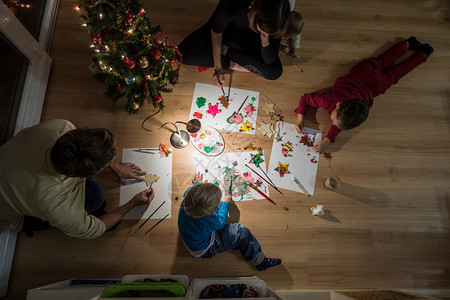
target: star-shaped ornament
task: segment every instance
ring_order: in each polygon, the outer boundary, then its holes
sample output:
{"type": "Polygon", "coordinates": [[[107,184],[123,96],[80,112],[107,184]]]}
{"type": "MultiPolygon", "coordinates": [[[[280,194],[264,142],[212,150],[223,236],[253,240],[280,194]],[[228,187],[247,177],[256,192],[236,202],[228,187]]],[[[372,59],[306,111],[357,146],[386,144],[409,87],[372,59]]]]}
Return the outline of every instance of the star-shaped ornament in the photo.
{"type": "Polygon", "coordinates": [[[273,170],[277,171],[280,175],[280,177],[282,177],[286,174],[290,174],[289,170],[288,169],[289,163],[285,164],[283,164],[280,162],[278,162],[278,167],[273,170]]]}
{"type": "Polygon", "coordinates": [[[253,154],[250,153],[251,157],[250,161],[249,162],[254,164],[256,167],[260,167],[259,166],[263,161],[264,163],[264,159],[261,157],[261,153],[253,154]]]}
{"type": "Polygon", "coordinates": [[[250,122],[249,123],[247,119],[246,122],[240,127],[239,131],[242,132],[247,132],[251,130],[254,130],[253,126],[250,122]]]}
{"type": "Polygon", "coordinates": [[[264,136],[269,136],[267,137],[272,138],[272,136],[275,132],[274,131],[273,125],[272,123],[268,123],[262,122],[262,125],[257,129],[261,130],[264,136]]]}
{"type": "Polygon", "coordinates": [[[272,103],[266,102],[263,108],[262,109],[267,113],[265,114],[270,115],[270,113],[275,113],[274,106],[274,104],[272,103]]]}

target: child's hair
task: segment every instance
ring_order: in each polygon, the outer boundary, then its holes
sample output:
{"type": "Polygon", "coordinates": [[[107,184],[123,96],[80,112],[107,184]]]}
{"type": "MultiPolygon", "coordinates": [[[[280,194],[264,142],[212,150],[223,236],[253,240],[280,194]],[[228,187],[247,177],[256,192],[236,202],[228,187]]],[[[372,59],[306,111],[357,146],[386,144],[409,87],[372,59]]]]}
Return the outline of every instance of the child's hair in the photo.
{"type": "Polygon", "coordinates": [[[288,25],[287,30],[285,34],[286,35],[290,37],[296,36],[300,34],[301,34],[304,25],[304,21],[301,14],[299,12],[295,11],[291,11],[288,18],[288,25]]]}
{"type": "Polygon", "coordinates": [[[220,188],[216,185],[212,183],[201,183],[191,187],[185,196],[184,201],[184,208],[186,213],[190,216],[196,218],[200,218],[205,216],[210,215],[217,209],[221,200],[222,194],[220,188]]]}
{"type": "Polygon", "coordinates": [[[341,102],[337,112],[337,119],[339,122],[339,128],[343,130],[348,130],[356,127],[363,123],[367,119],[369,110],[368,106],[365,102],[360,99],[352,99],[341,102]]]}

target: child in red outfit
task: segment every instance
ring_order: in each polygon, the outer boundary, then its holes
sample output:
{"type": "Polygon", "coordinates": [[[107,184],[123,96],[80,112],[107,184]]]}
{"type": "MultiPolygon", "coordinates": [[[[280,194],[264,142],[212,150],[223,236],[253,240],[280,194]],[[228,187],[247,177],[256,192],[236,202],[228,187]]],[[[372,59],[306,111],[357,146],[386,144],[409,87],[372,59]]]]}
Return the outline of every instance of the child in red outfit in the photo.
{"type": "Polygon", "coordinates": [[[406,40],[396,44],[379,56],[364,60],[353,67],[348,75],[338,78],[332,87],[326,89],[302,96],[296,110],[295,111],[298,115],[296,128],[298,132],[305,133],[303,126],[303,116],[306,110],[307,106],[320,107],[324,108],[330,115],[333,125],[329,130],[325,139],[314,145],[313,149],[317,152],[322,152],[328,144],[334,141],[339,132],[357,127],[367,118],[369,109],[373,104],[373,98],[383,93],[392,85],[398,82],[399,79],[421,64],[426,61],[427,57],[433,52],[433,48],[428,44],[422,44],[413,36],[406,40]],[[403,62],[398,64],[394,65],[395,61],[400,57],[406,54],[408,49],[416,50],[417,52],[403,62]]]}

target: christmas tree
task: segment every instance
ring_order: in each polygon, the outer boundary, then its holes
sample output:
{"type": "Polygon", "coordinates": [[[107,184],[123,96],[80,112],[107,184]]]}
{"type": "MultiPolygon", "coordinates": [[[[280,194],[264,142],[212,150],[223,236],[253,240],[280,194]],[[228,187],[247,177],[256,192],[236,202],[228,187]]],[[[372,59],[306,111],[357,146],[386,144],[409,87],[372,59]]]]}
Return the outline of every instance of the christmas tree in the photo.
{"type": "Polygon", "coordinates": [[[91,47],[94,58],[91,66],[95,71],[95,78],[108,85],[106,95],[115,102],[122,97],[127,97],[125,108],[128,113],[136,113],[144,104],[146,100],[151,103],[157,108],[161,109],[165,106],[161,93],[168,93],[172,91],[171,85],[178,83],[181,55],[177,48],[167,45],[167,34],[157,25],[152,24],[141,3],[137,0],[79,0],[78,10],[82,13],[83,26],[87,27],[93,42],[91,47]]]}

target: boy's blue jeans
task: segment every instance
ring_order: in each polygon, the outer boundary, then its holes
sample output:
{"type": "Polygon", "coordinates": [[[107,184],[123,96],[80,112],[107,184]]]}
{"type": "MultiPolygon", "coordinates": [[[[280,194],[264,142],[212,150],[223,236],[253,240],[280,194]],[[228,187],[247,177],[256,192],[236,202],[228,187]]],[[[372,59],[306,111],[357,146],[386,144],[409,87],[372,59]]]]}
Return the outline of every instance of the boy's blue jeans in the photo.
{"type": "Polygon", "coordinates": [[[227,224],[221,229],[216,231],[215,234],[216,234],[214,243],[201,258],[210,258],[222,252],[235,249],[239,249],[243,257],[254,265],[259,265],[265,257],[263,253],[260,245],[249,229],[238,223],[231,224],[227,224]]]}

